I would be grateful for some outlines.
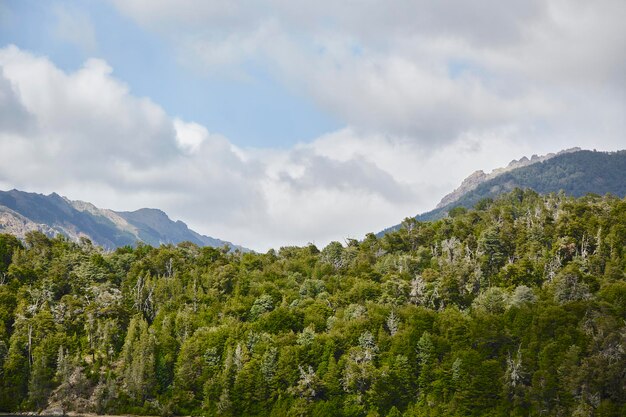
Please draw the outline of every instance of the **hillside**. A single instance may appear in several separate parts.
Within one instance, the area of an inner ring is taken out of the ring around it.
[[[625,415],[626,311],[626,200],[610,196],[589,196],[577,199],[558,194],[544,195],[518,189],[480,208],[432,222],[408,221],[399,231],[325,246],[285,247],[265,254],[230,252],[192,245],[126,248],[104,253],[91,246],[30,232],[23,243],[11,235],[0,235],[0,411],[37,410],[72,410],[78,413],[217,416],[326,416],[349,417],[386,416],[590,416],[617,417]]]
[[[494,169],[491,173],[486,173],[482,170],[478,170],[463,180],[460,186],[456,189],[442,198],[442,200],[437,204],[436,209],[450,205],[466,194],[472,191],[481,184],[513,170],[534,164],[539,162],[543,162],[563,154],[577,152],[581,150],[579,147],[563,150],[557,153],[551,153],[544,155],[532,155],[531,158],[523,157],[518,160],[511,161],[506,167]]]
[[[90,203],[79,201],[72,201],[55,193],[47,195],[13,190],[9,191],[0,191],[0,232],[10,233],[23,239],[28,231],[39,231],[49,236],[60,233],[77,242],[82,236],[90,239],[93,243],[108,249],[112,249],[128,245],[134,245],[139,241],[154,246],[171,243],[175,244],[186,241],[202,246],[220,247],[227,245],[234,249],[245,249],[228,242],[199,234],[191,230],[181,221],[173,222],[162,210],[145,208],[130,212],[119,212],[99,208]]]
[[[510,169],[505,168],[499,169],[488,175],[490,179],[484,179],[485,174],[479,175],[473,174],[463,182],[473,184],[467,187],[458,187],[464,192],[450,193],[434,210],[415,216],[418,221],[435,220],[446,216],[449,211],[456,207],[470,208],[485,198],[494,198],[515,188],[531,189],[541,194],[564,192],[566,195],[578,197],[591,193],[602,195],[608,193],[621,197],[626,196],[626,150],[614,152],[600,152],[574,149],[561,152],[548,158],[538,158],[533,162],[527,158],[512,163],[509,168],[518,165],[520,161],[524,162],[521,167]],[[401,225],[396,225],[384,230],[381,234],[398,229]],[[481,177],[475,181],[471,181],[473,176]]]

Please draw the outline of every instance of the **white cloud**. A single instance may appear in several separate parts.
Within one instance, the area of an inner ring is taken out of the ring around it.
[[[606,137],[603,141],[619,144],[624,132],[620,119],[608,119],[604,115],[624,110],[626,27],[621,21],[626,12],[626,3],[619,0],[602,0],[595,2],[556,0],[546,1],[512,1],[482,0],[477,2],[433,1],[367,1],[358,3],[329,1],[297,2],[280,0],[235,2],[112,0],[120,11],[180,46],[183,62],[214,72],[242,77],[242,63],[254,62],[271,70],[276,78],[297,92],[313,99],[320,108],[364,134],[386,134],[407,139],[432,147],[451,142],[470,131],[498,129],[513,125],[527,129],[534,126],[558,136],[570,125],[582,125],[585,130],[573,129],[590,141],[601,128]],[[592,108],[581,124],[581,96],[601,107]],[[603,122],[593,122],[601,112]]]
[[[178,145],[181,150],[187,153],[192,154],[198,151],[199,147],[209,138],[209,132],[205,127],[196,123],[187,123],[180,119],[177,118],[173,121],[176,134],[176,140]]]
[[[0,69],[0,130],[7,133],[14,132],[12,133],[19,132],[29,128],[28,127],[32,121],[30,113],[25,109],[10,81],[4,76],[4,72]]]
[[[190,25],[200,28],[205,26],[207,22],[212,24],[209,30],[216,28],[240,28],[246,25],[258,12],[262,2],[245,0],[238,2],[234,2],[227,0],[199,1],[193,0],[135,0],[131,1],[119,0],[111,0],[118,8],[144,24],[153,24],[170,26],[166,29],[178,28],[180,24],[185,27]]]

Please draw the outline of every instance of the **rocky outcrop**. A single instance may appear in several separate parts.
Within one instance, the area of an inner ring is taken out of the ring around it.
[[[49,236],[52,236],[59,232],[47,225],[36,223],[8,208],[0,205],[0,231],[14,235],[22,239],[28,232],[37,231],[41,232]]]
[[[543,156],[533,155],[530,159],[525,156],[518,160],[511,161],[506,167],[494,169],[491,173],[487,174],[483,170],[476,171],[462,181],[460,186],[450,193],[443,197],[441,201],[437,204],[436,208],[442,208],[456,201],[465,194],[475,189],[481,184],[496,177],[512,170],[548,160],[559,155],[576,152],[582,149],[578,147],[568,149],[555,153],[549,153]]]

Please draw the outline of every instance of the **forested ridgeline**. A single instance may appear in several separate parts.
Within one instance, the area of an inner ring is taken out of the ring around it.
[[[39,410],[54,406],[79,412],[200,415],[425,416],[626,416],[626,199],[592,196],[575,199],[559,195],[541,196],[531,191],[515,190],[496,201],[482,200],[474,210],[456,209],[446,218],[429,224],[407,219],[400,230],[378,238],[371,234],[360,241],[335,242],[320,250],[314,246],[283,248],[263,254],[233,252],[185,243],[174,246],[124,248],[108,253],[84,240],[77,244],[61,237],[51,239],[40,233],[30,233],[23,243],[9,235],[0,235],[0,410]]]

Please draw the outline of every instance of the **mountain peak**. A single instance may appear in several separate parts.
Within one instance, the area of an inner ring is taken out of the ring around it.
[[[87,237],[94,243],[109,249],[127,245],[133,245],[140,241],[155,246],[162,244],[176,244],[186,240],[201,246],[223,247],[227,245],[234,249],[248,250],[231,243],[199,234],[189,229],[183,221],[172,221],[164,211],[154,208],[144,208],[128,212],[116,212],[112,210],[98,208],[94,204],[78,200],[73,201],[54,192],[48,195],[24,192],[15,189],[5,192],[0,190],[0,231],[8,232],[23,238],[27,232],[37,230],[49,235],[62,234],[77,242],[81,236]]]
[[[533,164],[545,161],[560,155],[582,151],[579,147],[568,148],[557,153],[550,153],[540,156],[533,154],[531,158],[524,156],[517,160],[513,160],[505,167],[495,169],[488,174],[481,170],[476,171],[462,181],[461,185],[453,191],[442,198],[442,200],[437,204],[436,208],[441,208],[458,200],[463,195],[473,190],[479,185],[498,176],[510,171]]]
[[[132,213],[137,213],[150,214],[168,217],[166,213],[163,211],[159,209],[155,208],[141,208],[136,210]]]
[[[448,209],[458,205],[469,208],[482,198],[492,198],[515,187],[533,189],[540,193],[546,193],[564,191],[569,195],[578,197],[590,193],[602,194],[609,193],[622,197],[626,196],[626,184],[623,179],[623,174],[626,170],[626,150],[611,152],[602,152],[583,150],[579,148],[571,148],[560,152],[531,158],[529,162],[517,161],[514,168],[498,169],[484,176],[474,173],[464,180],[461,186],[442,200],[433,211],[423,214],[417,217],[424,220],[441,217]]]

